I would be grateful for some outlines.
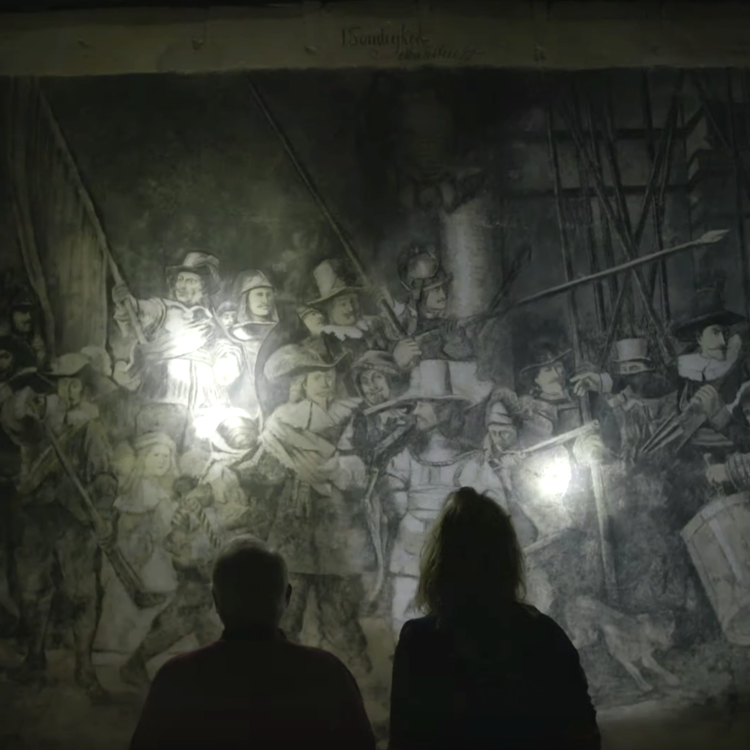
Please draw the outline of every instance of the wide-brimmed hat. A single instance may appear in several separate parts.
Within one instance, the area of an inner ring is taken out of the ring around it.
[[[343,356],[332,362],[327,362],[315,351],[308,347],[298,344],[290,344],[281,347],[270,355],[264,367],[264,375],[270,382],[280,377],[290,377],[308,372],[320,370],[329,370],[335,367],[341,360]]]
[[[320,296],[308,302],[307,306],[315,306],[323,303],[341,294],[348,293],[358,293],[365,288],[361,286],[355,286],[348,283],[342,278],[337,269],[334,261],[326,260],[319,264],[313,271],[313,277]]]
[[[572,353],[572,349],[560,350],[548,345],[542,345],[533,350],[526,365],[518,373],[523,374],[542,367],[553,364],[566,358]]]
[[[470,406],[478,404],[490,395],[493,389],[493,382],[479,380],[476,373],[477,367],[476,361],[434,360],[422,360],[410,373],[409,388],[397,398],[369,408],[364,413],[369,414],[398,405],[420,401],[458,401]]]
[[[181,272],[188,272],[200,275],[206,280],[206,288],[209,295],[215,294],[218,290],[220,286],[219,261],[215,256],[206,253],[198,252],[188,252],[181,265],[168,266],[166,270],[167,276],[170,280]]]
[[[263,272],[256,270],[249,270],[239,273],[234,282],[234,296],[237,297],[257,288],[275,288],[268,278]]]
[[[745,321],[746,317],[725,308],[722,297],[721,289],[716,286],[704,289],[699,289],[693,302],[690,313],[683,319],[673,324],[673,334],[680,340],[692,340],[696,334],[711,325],[730,326]]]
[[[642,338],[628,338],[615,342],[616,355],[612,360],[616,374],[625,375],[641,372],[650,372],[654,370],[651,360],[648,355],[648,342]]]
[[[391,355],[382,351],[372,350],[368,350],[353,363],[351,367],[351,373],[357,374],[365,370],[375,370],[382,373],[393,376],[400,376],[404,374],[397,365]]]
[[[99,372],[88,357],[80,353],[68,353],[60,356],[53,361],[50,368],[42,374],[44,378],[54,381],[63,378],[81,377],[91,389],[95,397],[105,396],[117,390],[117,385],[110,379]]]
[[[35,367],[36,363],[36,357],[34,352],[28,344],[15,336],[7,335],[2,335],[0,338],[0,349],[8,352],[13,356],[15,368],[22,369],[22,368]]]

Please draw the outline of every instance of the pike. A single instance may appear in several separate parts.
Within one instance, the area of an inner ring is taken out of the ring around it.
[[[258,107],[272,130],[278,138],[294,169],[331,229],[339,240],[345,252],[366,287],[371,287],[372,284],[365,270],[345,232],[335,218],[315,185],[313,180],[298,157],[290,140],[273,115],[255,83],[250,78],[249,83],[250,91]],[[399,335],[406,337],[406,333],[394,311],[385,301],[381,300],[380,305],[383,312]]]
[[[144,591],[141,580],[117,547],[100,541],[98,537],[103,536],[107,533],[106,525],[96,509],[58,438],[49,427],[45,425],[45,432],[65,472],[73,484],[85,507],[94,530],[97,535],[97,542],[109,561],[133,602],[141,609],[146,609],[159,605],[165,601],[165,596],[158,593]]]
[[[512,302],[505,307],[499,308],[500,303],[506,298],[511,284],[504,284],[493,303],[492,309],[486,313],[482,313],[457,321],[447,321],[444,325],[461,323],[465,324],[481,320],[502,319],[516,309],[540,300],[555,296],[581,286],[593,283],[631,270],[642,265],[648,264],[681,252],[699,247],[714,245],[727,236],[729,229],[708,230],[699,238],[651,253],[613,266],[598,272],[579,277],[545,289]],[[414,338],[418,340],[434,334],[440,329],[440,325]]]

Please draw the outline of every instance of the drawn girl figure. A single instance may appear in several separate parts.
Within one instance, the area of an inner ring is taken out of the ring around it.
[[[172,518],[175,508],[171,496],[172,485],[177,475],[176,447],[172,439],[162,432],[148,432],[134,442],[135,458],[132,469],[122,486],[122,492],[114,504],[119,513],[117,540],[122,552],[138,574],[146,590],[167,593],[174,591],[176,587],[176,579],[170,556],[163,550],[163,541],[170,531]]]

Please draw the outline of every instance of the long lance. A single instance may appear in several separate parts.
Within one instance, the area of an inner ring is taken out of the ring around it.
[[[39,91],[39,96],[41,108],[47,119],[54,138],[59,148],[84,211],[88,218],[106,263],[116,285],[125,285],[124,279],[114,258],[107,238],[95,208],[93,201],[84,184],[79,170],[65,137],[43,93]],[[143,344],[147,343],[147,338],[140,322],[132,297],[127,297],[124,303],[132,329],[139,343]]]
[[[510,309],[514,309],[561,293],[632,269],[637,267],[686,250],[702,246],[712,245],[720,241],[728,234],[730,230],[722,229],[720,230],[710,230],[697,239],[639,257],[596,273],[590,274],[546,289],[513,302]],[[505,315],[509,310],[499,311],[499,315]]]
[[[366,287],[373,287],[369,277],[355,250],[345,232],[336,219],[317,188],[311,176],[302,163],[288,137],[273,115],[255,83],[249,78],[249,85],[251,93],[258,107],[264,116],[272,130],[279,139],[283,148],[299,177],[330,227],[341,243],[350,261]],[[405,337],[407,334],[394,311],[385,301],[381,299],[379,303],[382,310],[398,334]]]
[[[577,287],[594,283],[618,274],[625,273],[635,268],[696,247],[709,246],[719,242],[728,234],[729,230],[709,230],[699,238],[642,256],[595,273],[586,275],[539,291],[503,306],[501,305],[508,297],[512,284],[504,285],[498,294],[492,308],[488,311],[456,321],[443,322],[444,326],[466,325],[502,319],[518,308],[568,291]],[[435,329],[414,337],[418,340],[432,334],[442,326],[437,325]]]

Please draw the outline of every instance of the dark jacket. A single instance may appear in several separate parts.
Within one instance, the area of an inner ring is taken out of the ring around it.
[[[466,656],[458,646],[455,631],[448,627],[439,627],[435,617],[429,616],[409,621],[403,627],[394,658],[391,703],[390,750],[505,750],[599,750],[600,744],[595,711],[589,698],[587,682],[576,650],[560,627],[550,618],[533,609],[516,606],[504,631],[486,651],[486,658]]]
[[[289,643],[280,632],[248,631],[224,634],[222,639],[206,647],[171,659],[159,671],[154,679],[130,746],[131,750],[297,750],[374,750],[375,742],[357,684],[343,663],[329,652]]]

